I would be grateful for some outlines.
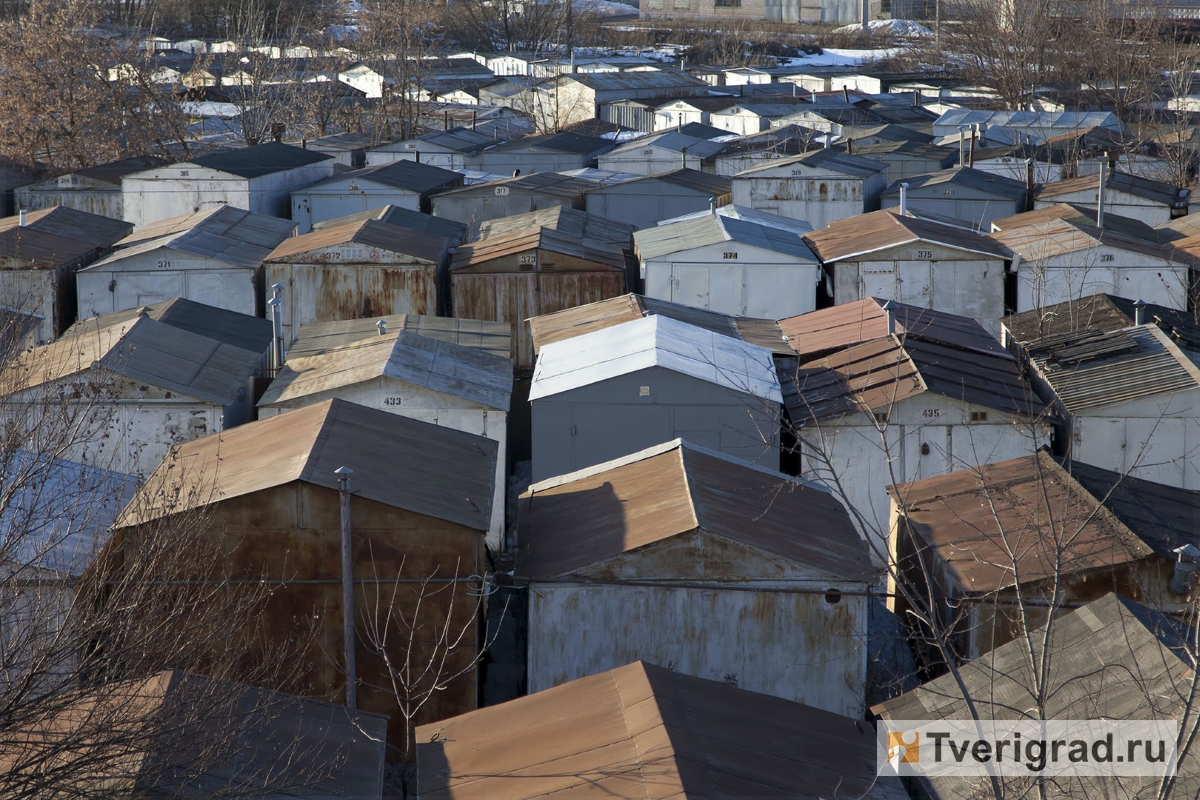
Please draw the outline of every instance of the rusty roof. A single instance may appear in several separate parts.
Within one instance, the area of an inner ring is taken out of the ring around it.
[[[310,323],[300,327],[298,335],[287,351],[288,357],[300,357],[320,354],[358,341],[379,337],[377,323],[381,320],[385,321],[385,330],[393,332],[410,331],[425,337],[477,349],[506,358],[512,357],[512,327],[509,323],[418,315],[398,314],[352,320]]]
[[[276,246],[292,235],[296,227],[292,221],[224,205],[155,222],[136,230],[118,243],[116,251],[94,266],[107,266],[127,258],[164,247],[241,266],[257,268]]]
[[[534,228],[551,229],[575,238],[594,247],[600,244],[616,244],[624,248],[629,247],[633,231],[633,225],[614,221],[576,209],[557,205],[544,209],[481,222],[478,239],[509,236],[520,233],[527,233]]]
[[[632,455],[535,484],[521,496],[521,552],[517,561],[518,573],[534,579],[584,575],[602,563],[677,535],[700,531],[748,546],[837,579],[870,581],[872,570],[866,547],[842,504],[828,492],[776,472],[677,439]],[[746,580],[768,576],[745,575]]]
[[[803,235],[805,239],[823,262],[827,263],[858,257],[893,247],[923,241],[992,258],[1007,258],[1005,249],[984,237],[959,227],[930,220],[900,215],[896,210],[886,209],[835,221],[825,228]]]
[[[978,191],[1024,202],[1027,192],[1024,182],[998,174],[988,172],[965,166],[956,166],[927,174],[900,179],[892,182],[883,193],[885,197],[898,195],[900,183],[907,183],[910,191],[925,187],[935,187],[944,184],[951,184],[973,188]]]
[[[328,227],[305,234],[284,239],[263,261],[282,263],[302,254],[350,244],[407,255],[433,265],[440,264],[453,243],[444,237],[371,219],[334,227]],[[360,263],[371,264],[371,260],[364,257]]]
[[[1061,255],[1083,251],[1102,246],[1106,246],[1156,258],[1168,263],[1191,265],[1200,263],[1200,259],[1174,247],[1174,243],[1160,244],[1110,229],[1101,229],[1077,220],[1054,217],[1018,227],[986,234],[986,237],[998,242],[1011,253],[1019,256],[1026,261],[1037,261]]]
[[[883,311],[884,299],[870,297],[780,320],[778,324],[789,345],[804,359],[810,359],[842,348],[887,336],[887,312]],[[893,303],[896,331],[901,337],[929,341],[960,349],[988,354],[1000,354],[1004,352],[1000,342],[972,318],[901,303]]]
[[[394,161],[341,173],[293,191],[294,194],[301,195],[314,191],[344,191],[346,184],[362,181],[418,194],[424,194],[446,186],[461,186],[464,178],[460,173],[408,159]]]
[[[933,549],[967,593],[988,593],[1014,584],[1018,573],[1025,582],[1051,578],[1059,571],[1069,574],[1136,561],[1154,554],[1173,560],[1172,549],[1184,544],[1200,545],[1200,521],[1195,514],[1200,492],[1168,487],[1084,464],[1060,461],[1043,449],[1036,454],[887,488],[890,496],[904,507],[902,513],[926,546]]]
[[[842,715],[638,662],[527,696],[417,728],[417,790],[420,797],[526,800],[551,797],[664,799],[778,797],[805,798],[846,796],[870,800],[908,800],[899,779],[875,775],[875,736],[872,728]]]
[[[1158,225],[1156,229],[1170,239],[1183,238],[1200,235],[1200,214],[1189,214]]]
[[[493,409],[508,411],[513,379],[512,359],[403,330],[328,348],[325,352],[304,357],[289,354],[288,361],[258,402],[258,406],[266,407],[335,392],[339,389],[383,378],[420,387]]]
[[[1077,204],[1067,203],[1056,203],[1043,208],[993,220],[990,224],[992,232],[1003,231],[1043,222],[1053,219],[1063,219],[1094,227],[1097,221],[1097,211]],[[1155,243],[1164,243],[1173,238],[1165,232],[1156,229],[1139,220],[1105,212],[1105,228],[1122,235],[1138,238]]]
[[[27,212],[25,228],[89,244],[95,248],[104,249],[113,246],[133,229],[133,225],[127,222],[62,206],[53,206],[48,208]],[[20,215],[0,219],[0,232],[20,228]]]
[[[497,445],[490,439],[333,399],[173,446],[171,452],[117,519],[116,527],[130,526],[297,481],[337,490],[338,482],[334,471],[345,465],[354,471],[349,484],[353,493],[371,500],[480,531],[488,531],[494,488]]]
[[[1186,208],[1191,191],[1185,189],[1180,189],[1168,183],[1144,177],[1116,171],[1108,171],[1105,183],[1106,189],[1120,191],[1148,201],[1173,208]],[[1099,176],[1089,175],[1045,184],[1035,191],[1036,200],[1049,199],[1083,191],[1098,192]]]
[[[785,401],[793,422],[799,424],[846,415],[855,411],[870,412],[887,409],[894,403],[927,392],[996,410],[1025,419],[1035,419],[1045,411],[1014,357],[1003,351],[985,353],[978,350],[966,350],[920,339],[886,336],[848,347],[822,358],[802,363],[795,376],[785,374]]]
[[[22,354],[11,365],[6,390],[14,393],[97,369],[101,369],[140,382],[223,406],[232,405],[245,391],[246,382],[260,366],[266,346],[246,350],[244,341],[227,342],[141,314],[132,317],[120,313],[86,320],[73,326],[74,334]]]
[[[1104,333],[1091,329],[1063,336],[1054,336],[1023,343],[1034,367],[1067,411],[1076,414],[1119,405],[1146,397],[1191,392],[1200,388],[1200,367],[1158,326],[1150,324]]]
[[[468,227],[462,223],[389,204],[377,208],[333,219],[314,222],[312,226],[313,231],[345,225],[371,219],[402,227],[425,232],[447,238],[456,244],[463,241]]]
[[[771,320],[732,316],[636,294],[628,294],[528,319],[535,354],[545,345],[603,329],[654,314],[660,314],[726,336],[769,349],[774,355],[789,356],[796,354],[785,340],[778,324]]]
[[[504,235],[496,235],[459,247],[451,258],[449,269],[453,272],[461,271],[518,273],[523,272],[548,272],[552,269],[539,258],[534,265],[519,265],[514,263],[497,267],[491,264],[494,260],[534,250],[543,250],[576,258],[589,263],[583,264],[562,263],[553,265],[553,270],[580,272],[599,271],[624,273],[627,265],[625,249],[620,243],[580,240],[569,233],[560,232],[552,228],[531,228]]]
[[[682,168],[670,172],[639,176],[617,183],[600,186],[594,192],[603,193],[617,187],[627,187],[643,183],[651,185],[658,183],[666,183],[672,186],[719,197],[731,194],[732,188],[731,179],[724,176],[711,175],[700,171],[688,168]]]
[[[1109,294],[1100,293],[1042,308],[1007,316],[1002,321],[1002,325],[1012,340],[1023,343],[1092,330],[1109,333],[1133,326],[1137,320],[1134,300]],[[1192,313],[1155,304],[1146,304],[1144,311],[1146,320],[1157,325],[1182,347],[1200,351],[1200,324]]]

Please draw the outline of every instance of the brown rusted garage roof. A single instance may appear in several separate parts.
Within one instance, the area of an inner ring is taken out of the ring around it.
[[[791,347],[804,359],[814,357],[887,335],[887,314],[882,308],[886,300],[878,298],[867,298],[807,313],[779,321],[779,326]],[[1004,353],[1000,343],[972,318],[895,302],[894,314],[897,333],[906,339],[921,339],[965,350],[986,353]]]
[[[624,248],[629,248],[634,226],[614,221],[576,209],[557,205],[544,209],[482,222],[479,229],[479,238],[503,237],[517,233],[526,233],[536,228],[549,228],[595,246],[599,243],[617,244]]]
[[[1133,326],[1136,321],[1135,299],[1100,293],[1042,308],[1006,316],[1001,324],[1013,341],[1024,343],[1092,330],[1102,333],[1110,333]],[[1155,324],[1182,346],[1194,350],[1200,349],[1200,326],[1192,313],[1154,304],[1145,304],[1145,318],[1147,322]]]
[[[623,246],[609,242],[582,241],[572,235],[549,228],[533,228],[504,235],[496,235],[458,248],[450,262],[451,272],[466,270],[478,272],[514,272],[548,271],[540,262],[524,269],[514,264],[497,267],[488,263],[494,260],[534,250],[544,250],[575,258],[591,264],[581,265],[565,263],[560,266],[565,271],[587,271],[589,267],[605,271],[625,271],[627,263]]]
[[[411,256],[435,265],[440,264],[452,244],[448,239],[437,235],[370,219],[341,226],[325,228],[299,236],[285,239],[265,258],[266,262],[285,262],[294,257],[312,251],[319,251],[348,244],[357,244],[367,248],[380,249]],[[371,263],[365,257],[362,262]]]
[[[732,316],[636,294],[628,294],[528,319],[535,353],[544,345],[607,328],[653,314],[657,314],[769,349],[777,356],[795,356],[794,352],[785,340],[778,324],[772,320]]]
[[[302,325],[296,339],[287,351],[288,358],[314,355],[358,341],[379,337],[378,322],[384,320],[386,332],[409,331],[428,338],[477,349],[507,358],[512,358],[512,326],[507,323],[422,315],[401,314],[350,320],[310,323]]]
[[[231,430],[176,445],[119,517],[115,527],[129,526],[296,481],[337,489],[335,470],[345,465],[353,470],[349,487],[359,496],[480,531],[488,531],[498,446],[486,438],[337,400],[330,400],[237,427]]]
[[[842,504],[827,492],[785,475],[678,440],[623,458],[536,484],[521,497],[521,553],[518,559],[518,573],[535,579],[567,576],[670,537],[698,530],[752,547],[840,579],[868,581],[872,573],[868,552]]]
[[[803,235],[805,239],[823,262],[828,263],[864,255],[893,247],[923,241],[991,258],[1003,259],[1009,257],[1004,248],[984,237],[962,228],[931,220],[901,215],[892,208],[835,221],[825,228]]]
[[[890,496],[902,505],[911,529],[934,551],[967,593],[985,593],[1013,585],[1018,572],[1024,582],[1049,578],[1059,571],[1070,573],[1128,563],[1150,555],[1155,551],[1044,449],[1033,455],[887,488]],[[1092,475],[1090,482],[1099,487],[1104,484]]]
[[[530,800],[547,797],[676,799],[774,797],[852,797],[864,800],[907,800],[898,778],[875,776],[875,733],[868,724],[802,704],[678,673],[640,661],[518,699],[417,728],[417,796],[481,800]]]

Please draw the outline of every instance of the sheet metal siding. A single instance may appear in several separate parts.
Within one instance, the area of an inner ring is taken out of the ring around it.
[[[530,584],[528,692],[533,693],[638,660],[671,665],[684,674],[732,683],[741,688],[780,697],[856,718],[861,717],[865,704],[866,636],[866,598],[843,596],[838,604],[828,604],[823,594],[792,594],[747,590],[692,589],[628,586],[564,585],[538,583]],[[830,583],[826,588],[862,589],[862,584]]]
[[[587,193],[585,211],[613,221],[632,225],[637,229],[652,227],[662,220],[709,210],[715,200],[717,206],[727,205],[731,200],[731,194],[711,195],[699,192],[683,190],[665,183],[632,188],[607,187]]]
[[[1029,311],[1050,306],[1095,294],[1107,293],[1183,311],[1188,309],[1187,292],[1189,270],[1186,266],[1172,264],[1160,258],[1102,245],[1093,248],[1032,261],[1021,260],[1017,265],[1018,277],[1017,312]]]
[[[972,318],[991,334],[998,336],[1004,311],[1005,264],[1002,259],[969,258],[960,251],[924,242],[918,242],[865,256],[864,260],[837,261],[833,266],[834,302],[841,304],[871,297],[877,297]]]
[[[772,254],[732,240],[664,258],[642,262],[646,296],[730,315],[769,319],[781,319],[815,310],[816,290],[820,272],[816,264],[791,261],[785,255]]]
[[[599,464],[678,438],[773,469],[779,469],[779,407],[764,400],[660,368],[650,368],[532,401],[532,478],[535,482]]]
[[[591,273],[553,273],[541,272],[498,274],[477,274],[451,273],[453,314],[459,318],[509,323],[512,327],[515,358],[517,369],[531,370],[534,365],[533,343],[527,322],[529,318],[620,296],[626,292],[624,274],[607,271]]]
[[[468,241],[477,234],[482,222],[558,206],[585,210],[585,204],[582,196],[573,198],[555,194],[545,194],[521,191],[515,191],[510,194],[459,194],[434,196],[432,200],[433,216],[449,219],[464,223],[468,226]],[[494,187],[498,190],[505,187]]]
[[[166,248],[160,248],[111,263],[110,267],[82,271],[76,274],[78,318],[82,319],[146,305],[179,297],[249,315],[256,315],[259,305],[257,297],[256,268],[237,267],[224,262]]]
[[[485,409],[450,395],[386,378],[381,377],[361,384],[336,387],[295,400],[259,407],[259,417],[264,418],[334,398],[405,417],[489,438],[496,442],[498,448],[490,529],[487,534],[487,544],[496,553],[504,549],[505,502],[507,491],[507,413],[493,409]]]
[[[431,146],[418,142],[416,147],[410,151],[369,151],[366,155],[366,167],[378,166],[403,160],[413,161],[454,171],[467,168],[467,158],[465,154],[458,152],[438,152],[424,149]]]
[[[313,224],[354,214],[389,205],[414,211],[421,211],[421,196],[417,193],[389,187],[371,187],[363,191],[331,194],[301,191],[291,192],[291,219],[297,223],[299,235],[310,232]]]
[[[323,579],[331,582],[315,584],[295,583],[275,588],[257,625],[284,646],[298,625],[316,621],[318,637],[309,650],[298,693],[333,702],[343,702],[343,676],[337,664],[342,647],[339,502],[337,490],[296,482],[213,504],[206,532],[231,546],[230,571],[277,579]],[[380,575],[453,577],[457,563],[460,575],[483,572],[482,539],[476,531],[360,497],[351,496],[355,576],[368,581]],[[476,656],[474,606],[461,585],[454,594],[446,590],[425,599],[421,618],[428,624],[445,619],[453,598],[455,630],[466,629],[465,645],[449,657],[448,670],[467,669]],[[399,744],[404,731],[392,697],[377,688],[388,683],[381,661],[367,652],[360,638],[356,655],[361,684],[357,693],[360,709],[389,715],[388,736],[391,745]],[[476,708],[477,673],[470,671],[434,695],[418,717],[417,725],[463,713]],[[364,583],[356,587],[356,602],[366,605],[375,601],[374,586]],[[395,600],[404,614],[412,615],[413,594],[402,589]],[[426,641],[418,640],[417,659],[428,658]],[[393,638],[392,659],[403,659],[398,638]]]
[[[595,166],[595,159],[586,154],[576,153],[537,152],[519,153],[503,151],[493,152],[486,150],[468,159],[467,168],[500,175],[511,175],[519,169],[521,175],[543,172],[558,172]]]
[[[714,169],[711,163],[706,164],[701,158],[658,147],[648,146],[640,149],[616,152],[599,157],[598,162],[599,168],[634,175],[650,175],[670,172],[683,167],[714,174]]]
[[[890,502],[886,489],[887,485],[943,475],[961,469],[1029,455],[1050,442],[1050,424],[1037,422],[1033,429],[1001,412],[928,392],[894,404],[888,413],[888,422],[882,434],[868,415],[857,413],[843,419],[802,428],[801,476],[826,483],[863,517],[873,560],[888,552]],[[987,422],[971,422],[971,412],[986,412]],[[821,452],[828,462],[828,467],[811,454]],[[840,492],[831,482],[835,476],[840,483]],[[929,454],[922,453],[923,444],[929,444]]]
[[[68,326],[75,315],[74,278],[70,269],[59,270],[41,269],[6,269],[0,259],[0,296],[2,305],[40,315],[44,318],[36,327],[34,337],[38,345],[53,342]]]
[[[14,189],[14,203],[17,208],[23,208],[29,211],[61,206],[120,220],[123,218],[123,196],[120,186],[80,186],[76,188],[51,186],[46,182],[29,186]]]
[[[795,177],[733,177],[733,204],[807,221],[815,229],[820,229],[835,221],[859,215],[878,208],[878,198],[886,185],[886,171],[868,179],[824,177],[817,178]]]
[[[344,262],[332,257],[323,263],[269,263],[264,266],[264,284],[268,287],[277,283],[284,285],[282,318],[286,341],[291,341],[300,326],[315,322],[330,322],[400,314],[435,315],[438,310],[438,270],[435,266],[406,264],[403,256],[380,251],[381,262],[360,263]],[[344,251],[363,248],[330,248],[331,257],[339,255]],[[391,259],[398,263],[390,264],[384,259]]]
[[[1172,221],[1172,210],[1169,206],[1129,194],[1109,186],[1105,189],[1105,212],[1138,220],[1152,226],[1156,226]],[[1035,210],[1062,202],[1079,204],[1094,210],[1098,205],[1098,189],[1099,179],[1097,175],[1094,186],[1080,191],[1063,193],[1035,201]]]
[[[1200,490],[1200,475],[1194,455],[1200,445],[1200,419],[1196,410],[1200,405],[1200,392],[1191,392],[1186,395],[1173,397],[1171,402],[1161,404],[1187,410],[1185,414],[1160,417],[1100,415],[1078,416],[1074,418],[1071,436],[1071,453],[1074,458],[1092,465],[1178,488]]]
[[[909,188],[907,200],[910,209],[917,214],[926,214],[938,219],[962,221],[984,231],[990,230],[990,221],[1013,215],[1025,209],[1021,201],[986,194],[971,187],[946,182],[924,187]],[[899,207],[899,194],[883,194],[881,201],[883,208]]]

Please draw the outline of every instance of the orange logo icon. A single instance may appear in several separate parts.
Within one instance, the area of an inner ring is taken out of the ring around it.
[[[909,734],[897,731],[888,731],[888,759],[894,763],[920,763],[920,734],[916,732]]]

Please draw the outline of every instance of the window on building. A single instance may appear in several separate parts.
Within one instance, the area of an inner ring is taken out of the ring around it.
[[[714,8],[740,8],[742,4],[740,0],[714,0]]]

